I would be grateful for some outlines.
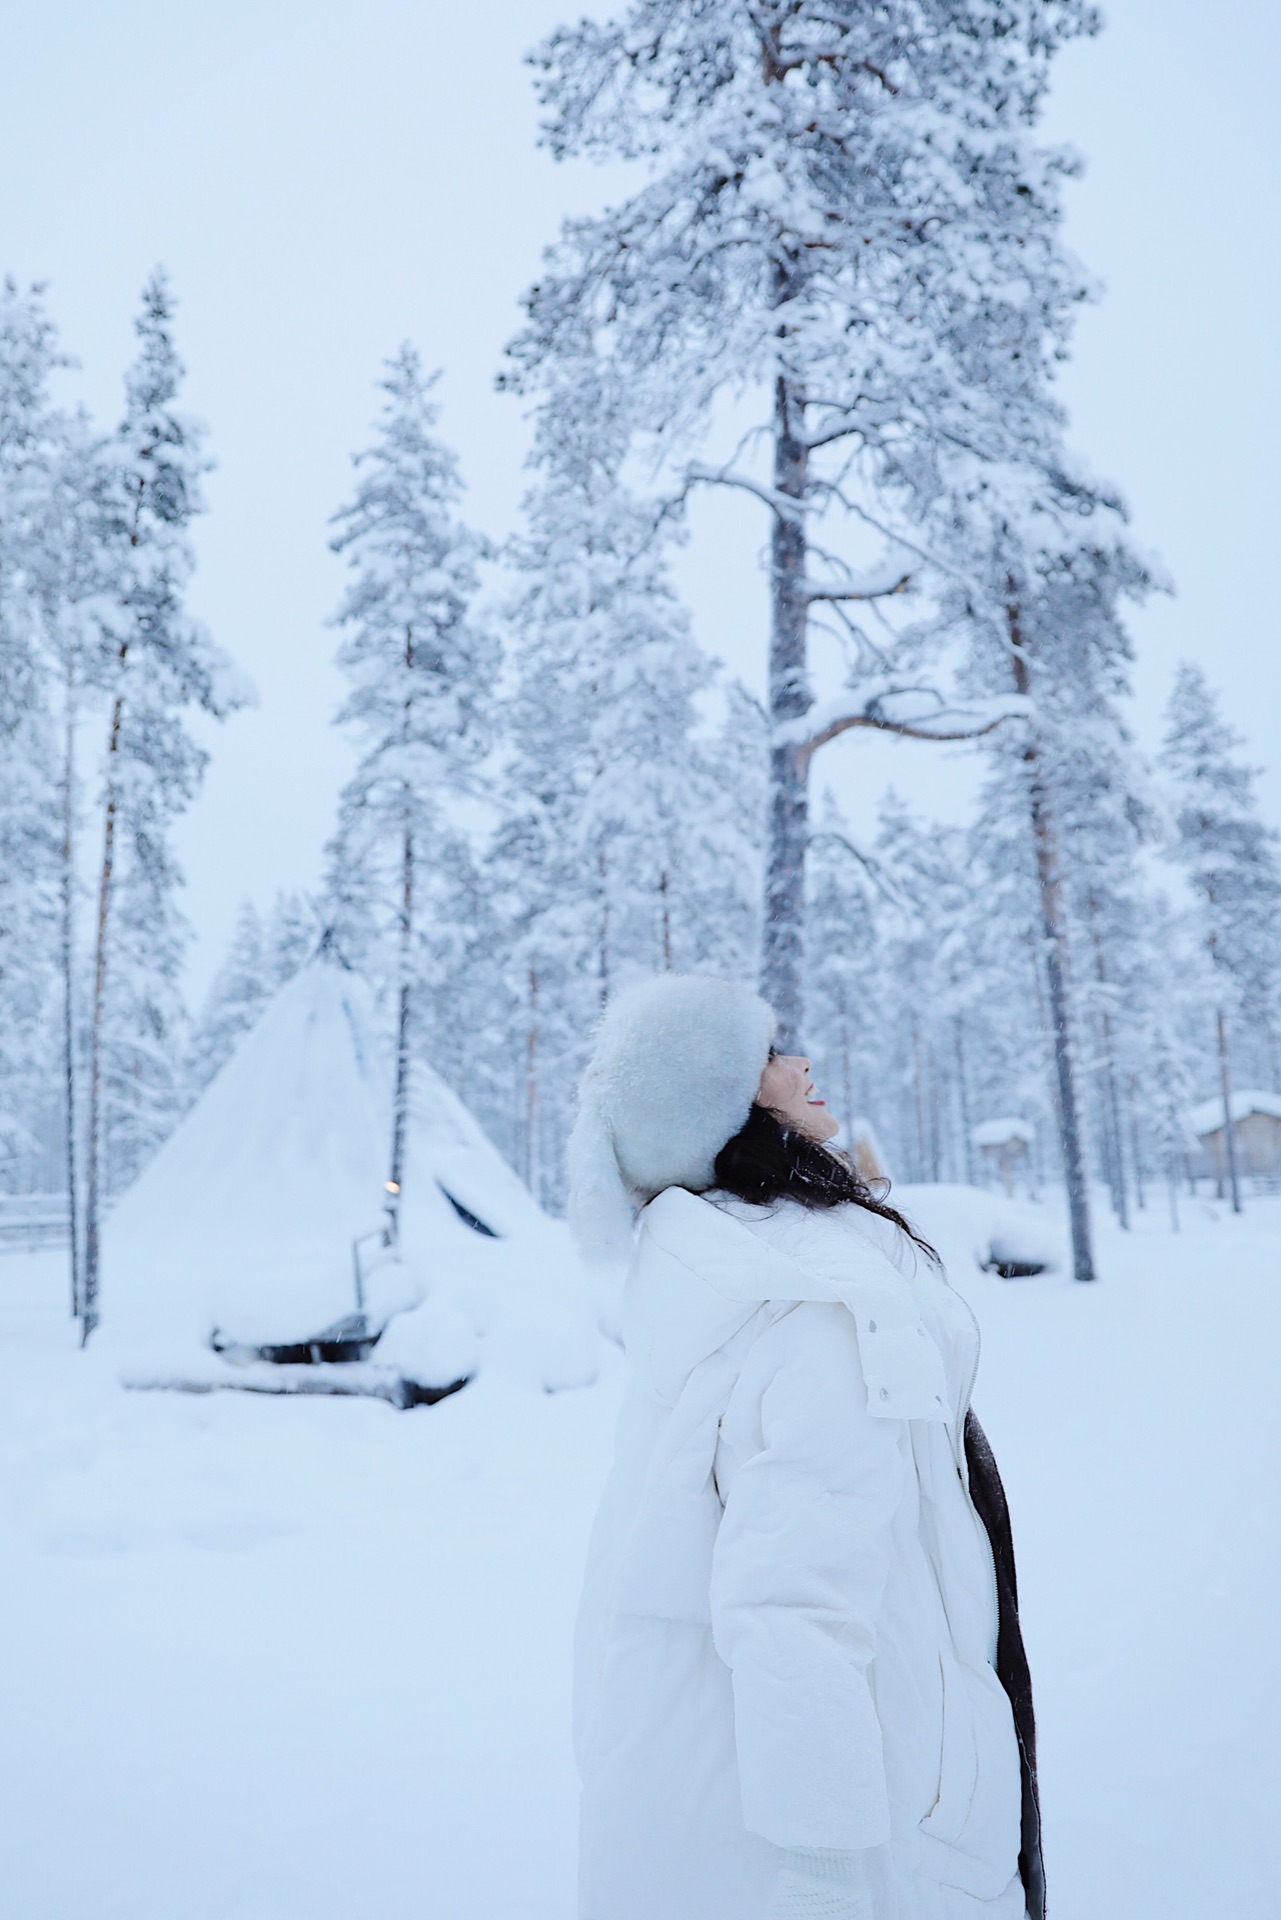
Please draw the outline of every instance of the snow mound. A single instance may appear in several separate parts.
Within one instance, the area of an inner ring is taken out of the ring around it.
[[[1008,1198],[1000,1192],[954,1183],[896,1185],[888,1198],[937,1250],[954,1279],[998,1263],[1056,1272],[1069,1266],[1064,1228],[1056,1213],[1035,1203]]]

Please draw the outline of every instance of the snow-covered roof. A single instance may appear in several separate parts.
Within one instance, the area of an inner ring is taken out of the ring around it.
[[[1253,1114],[1260,1114],[1281,1120],[1281,1094],[1258,1090],[1242,1089],[1231,1095],[1231,1114],[1234,1122],[1238,1122]],[[1189,1122],[1194,1133],[1199,1137],[1204,1137],[1222,1127],[1224,1123],[1224,1103],[1222,1097],[1216,1095],[1198,1104],[1189,1115]]]
[[[1000,1117],[977,1125],[972,1132],[973,1143],[980,1148],[1006,1145],[1016,1141],[1030,1146],[1035,1138],[1034,1128],[1027,1122],[1017,1117]]]

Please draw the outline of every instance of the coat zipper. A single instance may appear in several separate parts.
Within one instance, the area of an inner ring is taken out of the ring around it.
[[[989,1599],[990,1641],[994,1648],[999,1634],[999,1598],[992,1544],[972,1497],[964,1448],[964,1423],[972,1398],[981,1359],[981,1331],[977,1318],[969,1304],[957,1291],[953,1289],[970,1319],[975,1335],[974,1358],[966,1388],[959,1407],[955,1429],[952,1437],[952,1447],[963,1494],[982,1546],[982,1558],[988,1573]],[[994,1665],[994,1653],[989,1663]]]

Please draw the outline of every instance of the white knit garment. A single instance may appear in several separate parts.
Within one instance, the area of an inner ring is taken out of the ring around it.
[[[896,1920],[897,1907],[887,1873],[886,1849],[878,1848],[856,1852],[819,1849],[787,1849],[766,1920]]]

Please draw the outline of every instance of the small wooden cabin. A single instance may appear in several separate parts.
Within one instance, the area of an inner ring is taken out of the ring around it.
[[[890,1179],[886,1158],[871,1122],[860,1115],[850,1123],[844,1139],[835,1143],[844,1147],[860,1179],[871,1185]]]
[[[1247,1089],[1232,1093],[1231,1108],[1238,1175],[1265,1191],[1281,1191],[1281,1094]],[[1193,1178],[1213,1178],[1220,1196],[1226,1191],[1229,1175],[1224,1102],[1217,1095],[1199,1104],[1188,1117],[1199,1146],[1190,1167]]]
[[[997,1175],[1007,1196],[1012,1196],[1016,1174],[1026,1174],[1035,1132],[1028,1123],[1016,1117],[1006,1116],[983,1123],[973,1130],[972,1141],[979,1151],[984,1169]]]

